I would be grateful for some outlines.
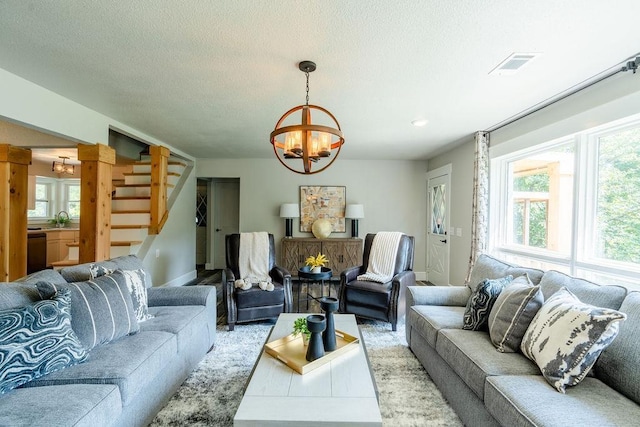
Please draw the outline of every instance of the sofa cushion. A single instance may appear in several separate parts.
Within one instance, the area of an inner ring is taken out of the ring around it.
[[[487,330],[487,325],[490,312],[497,298],[504,288],[512,282],[514,276],[507,276],[499,279],[484,279],[478,284],[470,296],[465,309],[463,321],[463,329],[475,331]]]
[[[41,281],[44,281],[56,284],[63,284],[67,282],[62,275],[56,270],[50,269],[45,269],[30,274],[26,276],[16,280],[15,282],[24,283],[34,285]]]
[[[490,313],[488,323],[490,337],[499,352],[515,352],[519,351],[522,339],[531,321],[537,313],[543,303],[543,297],[539,286],[532,286],[528,284],[515,281],[500,293]]]
[[[5,282],[0,282],[0,310],[18,308],[28,304],[42,300],[35,286],[27,283]]]
[[[4,393],[34,379],[81,362],[86,359],[87,353],[71,328],[71,318],[70,311],[71,301],[70,290],[64,289],[49,300],[41,301],[18,308],[0,311],[0,394]]]
[[[426,306],[413,306],[409,312],[408,323],[435,349],[438,331],[442,329],[461,329],[463,324],[464,307],[446,306]]]
[[[113,384],[119,387],[123,406],[127,406],[136,396],[143,389],[157,377],[163,375],[163,370],[177,355],[177,341],[176,336],[168,332],[156,331],[146,331],[134,335],[126,336],[108,344],[96,347],[91,352],[89,358],[86,362],[61,371],[56,372],[25,384],[25,387],[33,387],[70,384]]]
[[[630,426],[637,425],[640,418],[640,407],[594,377],[587,377],[579,386],[568,389],[563,396],[550,387],[541,376],[494,376],[488,378],[485,387],[485,406],[492,415],[501,425],[513,427],[532,426],[555,426],[562,427],[570,425],[581,426]]]
[[[436,351],[480,399],[483,400],[485,378],[494,375],[540,375],[539,369],[535,364],[519,353],[498,353],[490,340],[488,333],[455,329],[444,329],[439,331],[436,343]]]
[[[66,267],[60,270],[61,274],[67,282],[78,282],[87,281],[97,277],[93,275],[101,272],[114,271],[118,269],[125,270],[134,270],[141,269],[145,270],[145,284],[147,288],[152,287],[151,275],[138,257],[134,255],[126,255],[103,261],[87,263]]]
[[[537,363],[548,382],[558,391],[564,393],[567,386],[575,386],[585,377],[595,363],[599,355],[617,337],[620,322],[626,317],[623,313],[610,309],[596,307],[583,303],[564,287],[550,297],[540,309],[532,321],[522,340],[521,349],[526,356]]]
[[[640,353],[640,292],[630,292],[621,305],[620,311],[626,314],[627,318],[620,326],[619,334],[610,346],[602,352],[594,368],[597,377],[629,398],[640,404],[640,365],[637,361],[637,357]],[[633,360],[629,355],[636,355]]]
[[[586,280],[573,277],[557,271],[550,270],[545,273],[540,283],[545,300],[562,288],[565,287],[581,301],[585,303],[600,307],[610,308],[615,310],[619,309],[628,291],[624,287],[615,285],[603,286],[597,284]]]
[[[117,271],[110,275],[102,276],[86,282],[77,282],[64,285],[58,285],[42,282],[37,285],[39,291],[44,299],[60,289],[67,288],[71,290],[71,305],[72,327],[80,340],[87,349],[91,349],[98,345],[109,342],[122,336],[137,332],[139,328],[134,312],[130,293],[127,288],[125,277],[121,271]]]
[[[120,394],[117,386],[109,384],[80,384],[43,387],[34,387],[15,389],[0,398],[0,426],[17,426],[44,427],[59,426],[92,427],[104,425],[106,420],[115,420],[120,416],[122,409]]]
[[[497,259],[485,254],[481,254],[478,258],[472,270],[470,279],[467,285],[473,290],[478,283],[485,279],[494,279],[504,277],[510,275],[517,277],[526,274],[534,285],[538,284],[543,276],[544,272],[538,269],[516,266]]]
[[[185,346],[191,346],[194,340],[203,340],[208,342],[208,338],[206,333],[202,334],[202,329],[206,327],[208,321],[205,306],[161,306],[150,308],[150,313],[154,316],[140,325],[140,332],[151,331],[162,331],[171,333],[177,336],[178,353],[181,353]]]

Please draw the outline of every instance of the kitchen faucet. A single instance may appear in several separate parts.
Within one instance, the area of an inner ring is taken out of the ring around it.
[[[62,216],[64,214],[66,218],[65,219],[66,221],[64,222],[68,222],[70,218],[70,217],[67,211],[61,210],[56,216],[56,226],[59,227],[63,227],[64,225],[65,224],[61,222]]]

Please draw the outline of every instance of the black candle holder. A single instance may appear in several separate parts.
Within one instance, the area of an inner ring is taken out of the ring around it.
[[[307,327],[311,334],[306,354],[306,361],[313,361],[324,356],[324,346],[321,333],[326,329],[326,321],[324,316],[320,315],[309,315],[307,318]]]
[[[333,313],[338,310],[339,302],[337,298],[329,297],[323,297],[319,300],[321,308],[325,313],[326,321],[326,327],[322,335],[323,343],[325,351],[334,351],[337,346],[336,341],[334,317]]]

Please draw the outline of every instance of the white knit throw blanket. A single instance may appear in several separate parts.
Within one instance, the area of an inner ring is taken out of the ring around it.
[[[241,233],[240,238],[238,268],[239,268],[240,278],[246,282],[254,284],[262,281],[271,282],[269,274],[269,238],[267,232],[253,232],[251,233]]]
[[[358,276],[357,280],[385,283],[390,281],[393,277],[394,270],[399,243],[403,233],[399,232],[378,232],[374,237],[371,248],[366,273]]]

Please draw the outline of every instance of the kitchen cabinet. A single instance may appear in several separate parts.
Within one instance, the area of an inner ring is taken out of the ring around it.
[[[60,261],[66,259],[68,256],[69,250],[68,243],[79,242],[79,229],[49,229],[45,230],[47,237],[47,265],[49,266],[54,262]]]

